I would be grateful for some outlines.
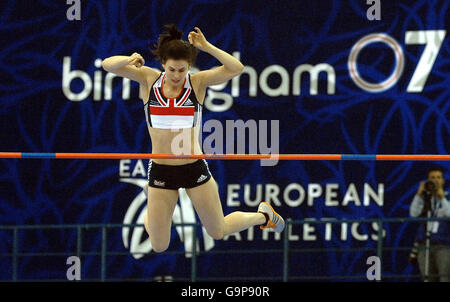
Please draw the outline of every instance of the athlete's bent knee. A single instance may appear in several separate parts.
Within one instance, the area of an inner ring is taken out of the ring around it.
[[[167,250],[168,249],[168,245],[160,246],[154,245],[156,246],[152,246],[153,251],[157,253],[161,253]]]
[[[157,241],[152,240],[151,236],[150,235],[150,231],[148,226],[146,222],[144,223],[146,231],[149,236],[150,241],[152,246],[152,250],[157,253],[159,253],[163,252],[167,250],[169,245],[169,242],[161,243]]]
[[[152,250],[157,253],[161,253],[167,250],[169,246],[169,242],[167,241],[162,242],[160,241],[154,242],[151,240],[150,239],[152,246]]]
[[[218,240],[219,240],[223,239],[224,235],[224,232],[221,230],[207,230],[207,232],[213,239]]]

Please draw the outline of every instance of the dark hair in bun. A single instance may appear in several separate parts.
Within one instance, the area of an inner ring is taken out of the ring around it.
[[[194,65],[197,55],[197,49],[191,45],[188,41],[182,40],[183,32],[177,28],[175,24],[168,24],[163,27],[167,30],[159,35],[158,43],[154,45],[155,49],[151,49],[152,54],[156,56],[156,59],[160,61],[163,65],[169,59],[179,60],[182,59],[186,60],[190,65]]]

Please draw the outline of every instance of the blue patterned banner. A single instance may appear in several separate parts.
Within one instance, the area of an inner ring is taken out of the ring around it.
[[[208,88],[203,115],[202,143],[205,150],[213,128],[208,126],[220,124],[226,147],[236,140],[234,133],[226,133],[227,123],[257,121],[257,131],[277,129],[279,154],[368,154],[367,158],[346,156],[346,161],[280,161],[273,165],[262,165],[259,160],[247,161],[210,160],[208,166],[217,181],[225,215],[235,210],[255,212],[260,201],[269,201],[285,219],[343,219],[408,217],[410,203],[431,162],[373,161],[373,154],[449,154],[450,137],[449,15],[449,0],[381,1],[379,21],[365,0],[287,1],[249,1],[227,0],[203,1],[79,0],[79,9],[65,1],[3,1],[0,5],[1,56],[0,152],[93,152],[150,153],[152,149],[137,83],[104,71],[100,65],[104,58],[138,52],[145,58],[147,66],[162,70],[147,48],[155,43],[164,24],[175,23],[186,34],[196,26],[201,28],[208,41],[240,59],[245,67],[242,74],[229,82]],[[0,164],[0,225],[143,223],[148,160],[1,159]],[[376,254],[378,235],[383,234],[385,247],[412,247],[417,223],[387,223],[380,231],[377,223],[331,223],[294,225],[289,230],[290,247],[298,251],[290,256],[290,275],[295,276],[364,276],[367,269],[366,259]],[[282,235],[254,228],[215,241],[200,228],[196,230],[199,251],[206,251],[198,257],[198,277],[255,277],[258,281],[282,276],[281,253],[267,254],[259,252],[282,248]],[[170,250],[179,254],[155,254],[143,227],[108,229],[107,250],[124,253],[107,256],[106,268],[108,278],[121,280],[171,275],[174,279],[190,277],[193,233],[191,227],[173,227]],[[19,252],[39,253],[77,252],[77,229],[31,230],[19,232]],[[18,263],[18,279],[65,279],[67,256],[50,255],[46,257],[22,257]],[[383,252],[383,275],[417,274],[417,268],[408,263],[409,249]],[[173,218],[174,223],[199,221],[186,192],[182,191]],[[100,279],[100,256],[86,255],[81,257],[82,279]],[[101,229],[84,231],[82,252],[101,251]],[[264,142],[249,131],[245,139],[245,153],[263,153],[276,137]],[[219,62],[210,55],[200,52],[193,72],[218,66]],[[11,253],[14,248],[12,231],[0,231],[0,253]],[[0,256],[0,280],[10,280],[13,271],[11,258]],[[357,251],[334,252],[335,248],[362,248]],[[311,248],[324,248],[320,253],[300,252]],[[450,178],[450,164],[434,162],[442,165]],[[249,143],[252,137],[257,140],[257,151]]]

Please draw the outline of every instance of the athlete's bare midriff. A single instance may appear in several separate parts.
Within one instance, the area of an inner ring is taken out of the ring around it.
[[[163,129],[148,127],[149,132],[152,144],[152,154],[173,154],[194,155],[203,154],[202,149],[199,142],[200,138],[200,127],[196,127],[181,129]],[[198,159],[152,159],[156,163],[170,165],[182,165],[195,162]],[[204,91],[200,91],[196,84],[195,77],[191,75],[192,87],[201,101],[203,102],[206,92],[206,88]],[[141,86],[141,94],[145,105],[149,98],[149,87]]]
[[[202,150],[199,141],[199,127],[188,128],[184,129],[161,129],[148,127],[152,144],[152,154],[181,154],[185,155],[202,154]],[[152,159],[156,163],[170,165],[181,165],[194,162],[198,159]]]

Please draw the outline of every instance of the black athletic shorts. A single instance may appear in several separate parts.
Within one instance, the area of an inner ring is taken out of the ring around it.
[[[207,164],[206,160],[202,159],[195,162],[183,165],[165,165],[156,163],[149,159],[148,174],[148,183],[150,187],[152,187],[175,190],[182,188],[193,188],[207,182],[212,177]]]

